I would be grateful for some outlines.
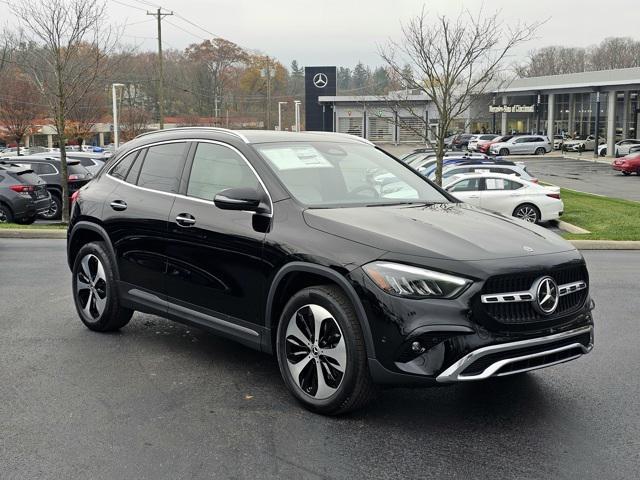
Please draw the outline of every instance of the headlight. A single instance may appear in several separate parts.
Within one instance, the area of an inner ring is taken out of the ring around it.
[[[453,298],[466,289],[472,282],[467,279],[443,273],[401,264],[382,262],[374,262],[363,266],[364,271],[375,284],[384,291],[392,295],[413,298]]]

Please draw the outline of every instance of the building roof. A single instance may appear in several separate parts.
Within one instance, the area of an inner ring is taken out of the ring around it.
[[[509,93],[522,92],[581,88],[590,89],[597,87],[620,86],[628,87],[634,85],[640,86],[640,68],[634,68],[616,69],[610,70],[592,71],[567,74],[522,78],[516,79],[505,87],[493,91],[496,93]]]

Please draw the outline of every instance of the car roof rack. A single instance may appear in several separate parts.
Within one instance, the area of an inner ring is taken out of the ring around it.
[[[140,134],[134,138],[140,138],[145,136],[162,132],[166,132],[186,130],[195,130],[216,131],[216,132],[229,134],[241,139],[245,143],[250,143],[247,137],[236,131],[224,128],[216,127],[196,126],[191,127],[175,127],[166,129],[158,130],[154,130]]]

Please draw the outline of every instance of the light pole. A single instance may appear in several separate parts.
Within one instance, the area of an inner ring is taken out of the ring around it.
[[[296,132],[300,132],[300,107],[301,101],[297,100],[294,101],[295,109],[295,124]]]
[[[282,105],[285,105],[289,103],[285,101],[279,101],[278,104],[278,130],[281,131],[282,131],[282,110],[281,112]]]
[[[112,96],[113,118],[114,144],[115,148],[117,149],[119,145],[119,140],[117,108],[117,102],[116,87],[123,87],[126,85],[119,83],[112,83]]]

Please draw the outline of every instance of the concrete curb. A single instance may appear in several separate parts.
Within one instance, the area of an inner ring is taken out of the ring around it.
[[[577,226],[561,220],[558,220],[557,223],[558,224],[558,228],[569,233],[576,234],[588,234],[592,232]]]
[[[21,229],[0,229],[0,238],[11,238],[34,239],[65,239],[67,235],[67,229]]]
[[[640,241],[620,241],[598,240],[569,240],[577,249],[582,250],[640,250]]]

